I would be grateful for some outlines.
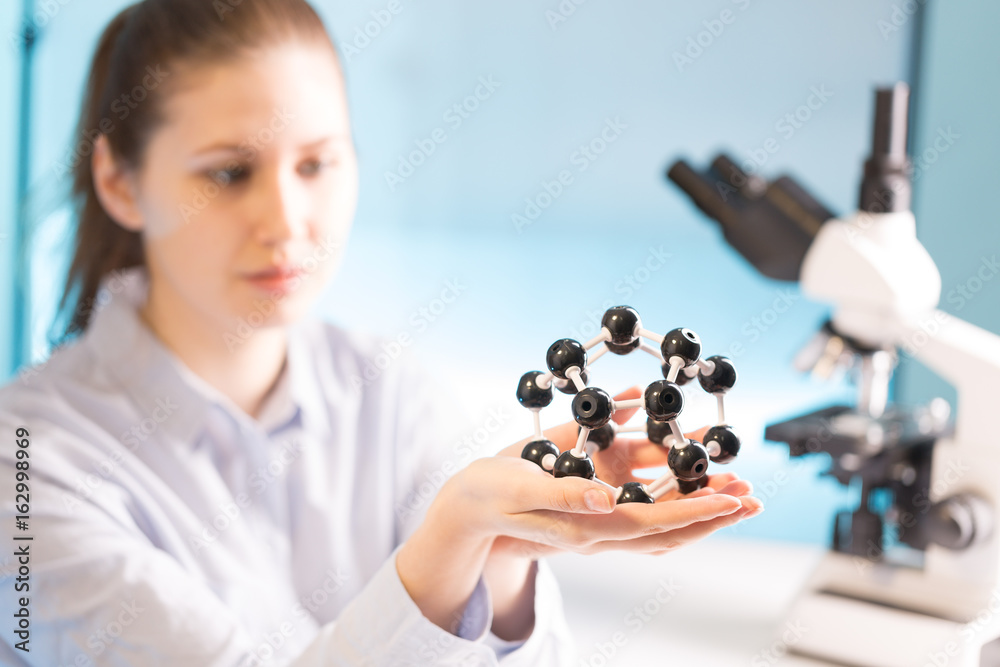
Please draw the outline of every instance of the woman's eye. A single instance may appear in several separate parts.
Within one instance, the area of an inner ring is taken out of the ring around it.
[[[208,171],[208,176],[213,180],[220,185],[227,185],[244,180],[249,176],[249,170],[242,166],[237,166],[226,168]]]
[[[333,165],[333,161],[327,160],[328,161],[318,160],[309,160],[300,167],[300,173],[306,176],[315,175],[327,168]]]

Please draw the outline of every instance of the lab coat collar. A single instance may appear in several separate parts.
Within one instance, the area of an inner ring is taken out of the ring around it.
[[[301,349],[308,343],[302,326],[289,326],[288,354],[281,375],[262,408],[259,420],[254,420],[223,394],[194,373],[159,340],[140,318],[138,310],[145,302],[148,292],[148,273],[144,267],[133,267],[113,274],[102,280],[96,301],[96,308],[83,339],[126,394],[134,401],[142,415],[151,415],[168,403],[172,415],[158,426],[173,439],[192,448],[199,444],[210,410],[222,409],[241,430],[257,428],[269,432],[277,430],[300,418],[306,419],[311,427],[323,431],[329,426],[307,350]]]

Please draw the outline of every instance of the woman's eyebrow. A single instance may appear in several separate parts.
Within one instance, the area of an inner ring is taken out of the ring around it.
[[[247,141],[238,142],[226,141],[221,141],[209,145],[194,152],[191,156],[198,157],[209,153],[220,152],[239,152],[241,147],[245,149],[248,144]],[[302,144],[299,148],[306,149],[316,148],[327,144],[340,143],[346,143],[351,141],[350,135],[346,133],[337,133],[339,134],[330,135]]]
[[[300,148],[305,149],[316,148],[327,144],[336,143],[343,143],[350,142],[351,139],[349,134],[341,133],[342,134],[329,135],[307,143],[302,144]]]

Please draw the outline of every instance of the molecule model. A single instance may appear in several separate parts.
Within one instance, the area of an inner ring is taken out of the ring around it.
[[[649,485],[631,481],[616,489],[618,504],[632,502],[651,503],[675,489],[685,494],[706,486],[709,460],[723,465],[734,459],[740,450],[740,440],[725,420],[724,395],[736,384],[737,372],[731,361],[721,355],[701,360],[701,339],[691,329],[677,328],[663,335],[644,329],[637,312],[629,306],[616,306],[607,310],[602,319],[602,331],[584,344],[569,338],[556,340],[545,354],[548,371],[529,371],[520,378],[517,390],[518,402],[532,412],[534,425],[533,437],[524,447],[521,456],[557,477],[578,476],[607,484],[597,478],[592,455],[611,446],[619,433],[644,433],[650,441],[668,449],[668,471]],[[641,398],[615,401],[604,389],[588,385],[588,366],[606,353],[625,355],[636,350],[646,352],[659,360],[663,378],[654,381],[647,386]],[[680,388],[696,377],[703,389],[717,398],[718,422],[706,432],[702,444],[685,436],[677,421],[684,407],[684,395]],[[540,412],[554,401],[553,387],[572,396],[572,416],[580,427],[574,448],[562,452],[542,434]],[[612,418],[616,411],[641,407],[646,416],[644,423],[633,425],[618,425]]]

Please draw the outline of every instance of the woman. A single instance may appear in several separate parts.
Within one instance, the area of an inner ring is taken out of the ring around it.
[[[368,383],[353,382],[379,350],[376,343],[304,316],[335,270],[355,209],[359,178],[342,75],[331,39],[306,0],[146,0],[123,10],[105,30],[93,61],[79,131],[83,155],[73,171],[80,223],[63,305],[70,310],[69,339],[47,362],[0,391],[0,424],[6,437],[21,428],[17,446],[2,449],[3,530],[28,536],[30,571],[20,602],[4,595],[5,613],[30,612],[29,633],[4,635],[7,661],[27,665],[488,664],[556,664],[573,658],[553,578],[538,557],[556,551],[668,551],[761,510],[747,483],[722,475],[692,497],[617,510],[606,486],[583,479],[555,479],[518,457],[519,444],[455,473],[429,504],[415,508],[407,500],[429,473],[447,471],[420,376],[399,361]],[[665,462],[658,448],[647,442],[624,448],[625,460],[597,460],[599,475],[617,484],[631,479],[631,469]],[[570,425],[548,432],[563,450],[571,445],[575,429]],[[30,490],[29,508],[15,504],[17,472]],[[15,529],[15,515],[28,515],[25,531]]]

